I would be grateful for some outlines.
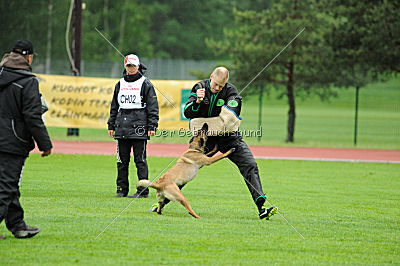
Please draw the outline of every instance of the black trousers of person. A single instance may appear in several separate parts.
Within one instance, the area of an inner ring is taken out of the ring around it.
[[[262,199],[261,201],[261,205],[256,202],[261,198],[265,198],[260,179],[258,167],[253,155],[247,145],[243,140],[241,136],[235,135],[237,136],[224,136],[208,137],[206,147],[205,153],[212,150],[218,144],[218,151],[223,153],[231,149],[231,148],[235,148],[235,152],[229,155],[228,157],[238,168],[245,181],[245,182],[254,202],[255,202],[259,209],[262,205],[262,203],[266,200]],[[170,201],[166,198],[163,203],[163,206]],[[178,187],[181,189],[183,186]]]
[[[0,223],[5,219],[6,226],[12,233],[18,230],[23,229],[27,226],[24,221],[24,212],[19,200],[20,197],[19,184],[21,180],[26,157],[0,152]]]
[[[118,172],[116,184],[117,184],[117,193],[122,193],[127,195],[129,191],[129,178],[128,180],[129,173],[130,155],[133,150],[134,160],[137,170],[137,175],[139,180],[148,179],[148,167],[146,157],[147,157],[146,150],[147,140],[137,139],[118,139],[118,146],[117,151],[118,157],[117,168]],[[138,192],[142,195],[148,195],[150,189],[142,187],[138,187]]]

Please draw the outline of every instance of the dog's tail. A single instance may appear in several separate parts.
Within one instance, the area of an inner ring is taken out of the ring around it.
[[[139,187],[139,186],[146,187],[150,187],[156,189],[160,188],[159,187],[158,184],[155,183],[150,181],[151,180],[140,180],[137,184],[136,186]]]

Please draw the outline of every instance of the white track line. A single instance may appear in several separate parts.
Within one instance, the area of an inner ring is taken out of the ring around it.
[[[257,159],[278,160],[284,160],[313,161],[319,161],[338,162],[342,162],[363,163],[385,163],[400,164],[400,161],[386,160],[377,160],[357,159],[352,159],[332,158],[317,158],[289,157],[285,157],[265,156],[253,156]]]

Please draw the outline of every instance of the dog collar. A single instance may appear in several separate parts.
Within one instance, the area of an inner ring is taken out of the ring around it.
[[[202,153],[204,152],[198,149],[192,148],[187,149],[190,151],[193,151]]]

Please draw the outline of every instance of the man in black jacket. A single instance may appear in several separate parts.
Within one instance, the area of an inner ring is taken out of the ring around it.
[[[158,112],[158,104],[156,94],[153,86],[149,80],[144,76],[144,71],[145,67],[139,62],[139,58],[135,54],[130,54],[125,57],[124,62],[125,70],[123,74],[123,78],[116,84],[110,110],[110,117],[108,121],[108,128],[109,136],[115,138],[118,143],[117,152],[118,156],[117,161],[118,176],[117,177],[117,192],[116,197],[126,197],[129,191],[129,183],[128,176],[129,172],[130,154],[132,148],[137,171],[138,180],[148,179],[148,167],[146,157],[146,149],[147,141],[150,137],[155,135],[158,124],[159,117]],[[149,189],[140,186],[135,194],[128,196],[134,198],[148,198]]]
[[[24,221],[24,213],[19,200],[20,194],[19,187],[26,158],[34,147],[36,142],[40,151],[42,151],[42,157],[47,156],[51,153],[52,145],[45,126],[42,119],[42,107],[37,78],[31,72],[32,70],[31,65],[33,58],[33,45],[28,41],[21,40],[16,43],[12,52],[4,55],[0,65],[0,223],[4,218],[7,228],[18,238],[30,238],[40,232],[39,228],[34,228],[27,225]]]
[[[214,70],[209,79],[201,81],[194,86],[191,91],[190,96],[184,108],[184,114],[186,118],[197,118],[201,117],[206,118],[219,116],[222,106],[225,105],[231,109],[239,116],[241,111],[242,99],[237,90],[232,84],[228,83],[229,73],[227,69],[223,67],[219,67]],[[273,206],[265,208],[266,197],[263,192],[257,164],[249,148],[242,138],[238,131],[218,136],[209,136],[206,143],[207,148],[206,153],[212,150],[217,145],[219,151],[223,153],[235,147],[235,152],[228,156],[231,161],[236,164],[245,181],[249,191],[258,209],[260,219],[268,219],[276,213],[277,209]],[[163,203],[169,203],[168,198]]]

